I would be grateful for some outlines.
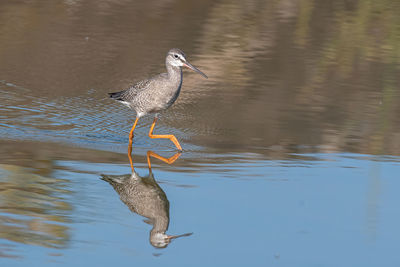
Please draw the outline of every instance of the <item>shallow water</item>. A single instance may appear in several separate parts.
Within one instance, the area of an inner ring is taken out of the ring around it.
[[[210,266],[399,266],[400,259],[395,247],[400,239],[398,197],[400,162],[399,108],[400,46],[400,5],[391,1],[332,2],[328,1],[249,1],[245,3],[225,1],[73,1],[1,1],[0,9],[0,264],[6,266],[45,265],[90,266],[143,264],[147,265]],[[174,46],[185,51],[190,61],[210,77],[206,80],[197,74],[185,71],[182,92],[177,102],[160,117],[155,133],[174,133],[185,151],[171,166],[155,158],[151,158],[153,181],[149,175],[146,155],[149,150],[168,158],[175,154],[173,144],[167,140],[154,140],[146,136],[153,117],[142,118],[135,132],[133,158],[138,177],[129,179],[131,172],[127,155],[128,133],[135,116],[133,112],[107,98],[107,92],[126,88],[131,83],[163,71],[165,53]],[[150,231],[158,226],[169,235],[187,235],[174,239],[168,244],[155,243]],[[130,187],[114,188],[111,182],[131,181]],[[140,193],[147,194],[152,204],[141,205]],[[150,207],[151,214],[144,215],[143,205]],[[136,193],[122,193],[128,188]],[[148,186],[140,188],[139,180]]]

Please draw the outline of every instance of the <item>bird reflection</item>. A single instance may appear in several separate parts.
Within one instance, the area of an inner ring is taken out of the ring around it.
[[[131,211],[147,218],[144,222],[154,225],[150,232],[150,244],[157,248],[163,248],[167,247],[171,240],[179,237],[191,235],[193,233],[188,233],[180,235],[168,235],[166,234],[169,224],[169,202],[165,193],[156,181],[153,175],[151,167],[150,157],[154,157],[170,164],[172,164],[182,154],[178,152],[170,158],[163,157],[152,151],[147,151],[147,159],[149,171],[148,176],[142,177],[132,167],[132,174],[122,175],[102,175],[102,179],[111,185],[119,195],[123,203],[128,206]],[[130,159],[132,163],[131,156]]]

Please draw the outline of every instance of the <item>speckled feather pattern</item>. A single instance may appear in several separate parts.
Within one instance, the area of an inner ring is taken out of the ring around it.
[[[166,60],[167,73],[163,73],[155,76],[149,79],[143,80],[135,84],[126,90],[119,92],[110,94],[111,97],[125,104],[136,111],[138,117],[151,113],[158,113],[170,107],[175,102],[179,95],[182,84],[182,70],[180,66],[175,66],[170,63]],[[183,52],[178,49],[173,49],[169,51],[169,53],[173,52],[177,53],[178,52],[184,56]]]
[[[103,175],[102,179],[110,183],[119,195],[122,202],[128,206],[131,211],[136,213],[149,219],[154,227],[153,229],[154,233],[159,232],[164,233],[168,229],[169,221],[169,202],[165,193],[157,183],[151,172],[148,177],[140,177],[135,171],[130,175]]]

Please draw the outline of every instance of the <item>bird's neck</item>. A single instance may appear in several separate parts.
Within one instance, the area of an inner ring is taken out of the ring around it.
[[[167,70],[168,78],[171,80],[178,80],[182,79],[182,68],[180,67],[167,64]]]
[[[152,232],[157,233],[155,232],[164,233],[167,231],[169,224],[169,210],[167,211],[163,210],[152,219],[154,219],[153,223],[153,227],[151,231]]]

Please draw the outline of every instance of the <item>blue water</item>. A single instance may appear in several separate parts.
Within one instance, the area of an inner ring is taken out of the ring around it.
[[[65,241],[60,247],[52,248],[2,241],[2,248],[10,247],[9,255],[21,257],[16,259],[0,259],[7,266],[35,265],[96,266],[116,265],[127,266],[142,264],[149,266],[167,265],[184,266],[223,265],[244,266],[397,266],[400,262],[396,247],[400,234],[398,227],[400,220],[397,189],[400,185],[397,174],[400,170],[399,157],[378,157],[345,153],[341,154],[318,154],[300,155],[313,160],[262,160],[230,163],[224,165],[224,172],[213,166],[203,166],[191,171],[184,171],[185,157],[180,171],[166,170],[153,166],[153,174],[170,201],[170,225],[167,232],[174,234],[193,232],[193,235],[173,240],[166,249],[157,249],[151,246],[149,240],[150,226],[143,222],[143,217],[129,211],[109,184],[100,179],[100,174],[127,174],[131,171],[127,164],[105,164],[75,161],[58,161],[51,177],[59,180],[58,189],[62,188],[64,192],[55,193],[55,197],[69,204],[71,209],[57,214],[67,218],[61,225],[67,228]],[[136,166],[136,171],[142,175],[148,174],[147,166],[142,163]],[[3,212],[1,216],[14,216]]]
[[[243,1],[139,1],[85,0],[21,1],[0,1],[0,266],[288,266],[400,267],[398,248],[400,237],[399,179],[400,167],[400,52],[400,5],[395,1],[248,0]],[[151,158],[153,179],[147,166],[146,151],[151,150],[165,157],[173,157],[175,146],[168,140],[149,139],[148,132],[154,117],[140,118],[133,142],[133,155],[136,174],[132,176],[127,154],[128,135],[136,114],[108,97],[108,93],[127,88],[136,82],[165,71],[165,55],[173,46],[182,49],[191,63],[203,71],[209,79],[184,69],[182,89],[175,104],[160,116],[155,129],[155,134],[174,134],[183,148],[183,154],[171,165]],[[171,241],[169,235],[184,235]]]

